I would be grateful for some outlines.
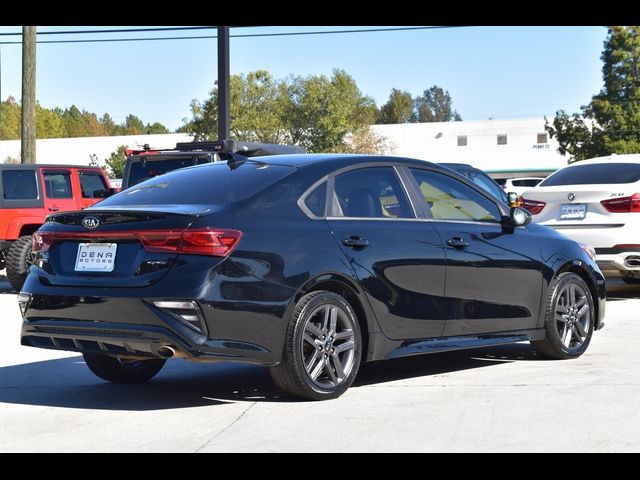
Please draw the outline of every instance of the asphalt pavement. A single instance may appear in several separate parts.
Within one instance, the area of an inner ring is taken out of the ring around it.
[[[283,395],[272,385],[266,368],[231,364],[198,364],[171,359],[160,374],[146,385],[127,386],[105,383],[91,374],[78,354],[19,346],[20,316],[15,294],[4,277],[0,279],[0,452],[372,452],[410,451],[445,452],[583,452],[640,451],[640,354],[640,289],[622,285],[611,290],[604,330],[596,332],[587,353],[573,361],[547,361],[537,358],[527,343],[393,360],[364,365],[353,387],[337,400],[305,403]]]

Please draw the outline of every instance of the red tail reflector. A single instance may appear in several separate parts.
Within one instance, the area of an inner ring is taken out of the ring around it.
[[[32,253],[46,252],[55,240],[69,239],[78,241],[87,240],[139,240],[147,252],[158,253],[176,253],[206,255],[223,257],[229,255],[238,244],[243,234],[239,230],[201,228],[197,229],[175,230],[110,231],[106,232],[93,231],[89,232],[37,232],[33,234]]]
[[[532,215],[536,215],[540,213],[544,208],[547,204],[544,202],[538,201],[522,198],[521,202],[522,208],[528,210]]]
[[[637,193],[629,197],[624,197],[605,200],[600,202],[609,212],[616,213],[623,213],[640,212],[640,194]]]

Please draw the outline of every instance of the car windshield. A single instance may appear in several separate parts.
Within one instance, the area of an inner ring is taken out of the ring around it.
[[[578,185],[593,184],[618,184],[633,183],[640,180],[640,163],[600,163],[594,164],[578,165],[560,169],[538,185],[541,187],[548,186]]]

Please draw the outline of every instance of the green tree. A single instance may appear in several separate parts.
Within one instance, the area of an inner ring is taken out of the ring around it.
[[[126,155],[125,150],[128,148],[124,145],[120,145],[117,150],[111,153],[109,157],[105,161],[105,165],[103,168],[107,173],[110,178],[122,178],[124,173],[124,169],[126,161]]]
[[[87,136],[87,128],[85,119],[81,111],[74,105],[64,110],[61,117],[66,137],[82,137]]]
[[[411,123],[416,121],[416,116],[414,110],[414,100],[411,94],[406,91],[401,91],[395,88],[393,88],[388,100],[380,109],[376,123],[383,124],[388,124]]]
[[[108,113],[104,113],[100,118],[99,121],[102,127],[102,131],[104,132],[104,135],[109,136],[116,135],[116,125],[112,118]]]
[[[21,131],[21,111],[20,106],[16,101],[14,97],[9,96],[6,101],[0,103],[1,112],[0,113],[0,139],[4,140],[15,139],[19,139]]]
[[[346,148],[346,135],[374,121],[377,109],[372,98],[362,94],[352,78],[343,71],[335,70],[330,78],[323,76],[293,77],[275,81],[267,71],[257,71],[244,75],[232,75],[230,84],[231,106],[231,134],[234,139],[275,143],[292,143],[306,147],[309,152],[328,152]],[[193,99],[191,106],[193,118],[182,130],[194,135],[196,139],[215,138],[217,130],[217,87],[213,88],[209,98],[202,102]]]
[[[37,138],[59,138],[64,136],[65,131],[60,114],[54,110],[43,108],[37,102],[36,107],[36,128]]]
[[[132,114],[126,116],[124,124],[122,126],[122,135],[138,135],[145,134],[145,128],[144,124],[141,119],[136,116]]]
[[[417,112],[418,122],[437,122],[460,121],[462,120],[461,116],[452,108],[452,100],[448,91],[444,91],[441,87],[434,85],[423,92],[423,96],[418,96],[415,101],[415,108]]]
[[[156,122],[152,124],[147,124],[145,128],[145,133],[148,134],[167,134],[171,132],[162,124],[158,122]]]
[[[557,112],[552,125],[547,121],[545,127],[551,137],[555,137],[559,144],[559,153],[571,155],[570,162],[616,153],[621,154],[640,152],[640,26],[610,26],[601,57],[604,86],[600,92],[593,96],[589,104],[581,107],[581,113],[568,114],[562,110]]]

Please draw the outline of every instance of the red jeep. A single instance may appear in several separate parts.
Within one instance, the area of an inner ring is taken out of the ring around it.
[[[6,268],[8,280],[16,290],[20,290],[27,276],[31,262],[31,236],[44,222],[47,215],[54,212],[78,210],[85,208],[112,194],[108,178],[99,167],[35,164],[7,165],[0,164],[0,269]]]

